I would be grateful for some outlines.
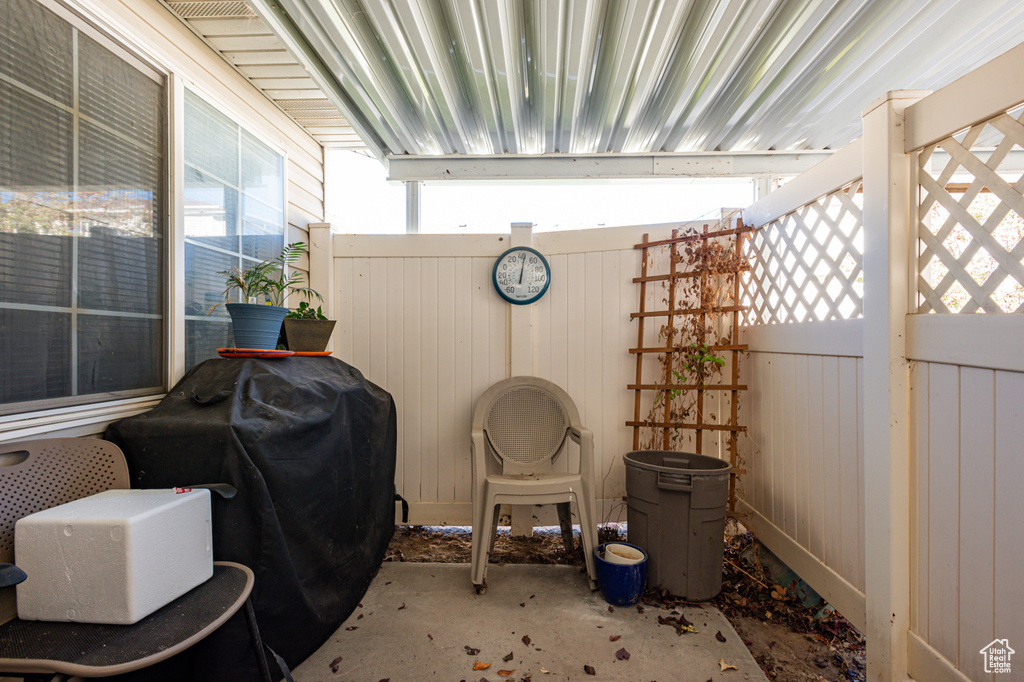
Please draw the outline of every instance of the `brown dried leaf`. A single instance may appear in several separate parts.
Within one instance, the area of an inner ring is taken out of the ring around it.
[[[343,659],[343,657],[339,656],[333,660],[330,664],[330,666],[332,673],[337,673],[339,669],[339,666]]]
[[[497,673],[500,677],[508,677],[515,673],[515,669],[511,669],[513,670],[498,670]]]
[[[522,638],[523,643],[528,646],[530,645],[531,641],[530,637],[528,635],[524,635]]]
[[[613,635],[609,637],[609,641],[612,642],[618,641],[621,637],[621,635]]]
[[[349,626],[345,628],[347,632],[348,631],[353,631],[359,628],[357,627],[359,626]]]
[[[715,636],[718,641],[723,643],[727,641],[725,636],[720,632],[722,631],[718,631]]]
[[[502,658],[503,662],[508,662],[512,660],[514,656],[513,652],[510,651],[509,653]]]
[[[736,666],[726,663],[723,659],[719,659],[719,663],[722,671],[723,672],[730,669],[735,670],[739,670]]]
[[[398,610],[403,610],[406,608],[406,604],[404,602],[399,608],[398,606]]]
[[[615,653],[617,660],[629,660],[630,656],[629,652],[626,649],[622,648]]]
[[[489,663],[484,663],[476,661],[472,669],[476,671],[481,670],[485,670],[489,668],[491,664]]]
[[[594,676],[596,673],[595,669],[592,666],[588,665],[584,665],[584,670],[586,674]]]
[[[550,671],[545,668],[542,666],[540,666],[540,671],[544,674],[550,674]]]
[[[472,656],[478,655],[480,653],[480,649],[471,647],[467,645],[464,648],[467,655]]]

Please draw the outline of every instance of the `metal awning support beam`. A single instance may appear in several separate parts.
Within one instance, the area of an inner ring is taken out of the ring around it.
[[[793,152],[752,152],[718,153],[714,152],[639,154],[551,155],[528,156],[522,155],[470,156],[391,156],[387,158],[390,181],[485,180],[529,180],[706,177],[740,177],[794,175],[803,172],[833,153],[833,150],[808,150]]]

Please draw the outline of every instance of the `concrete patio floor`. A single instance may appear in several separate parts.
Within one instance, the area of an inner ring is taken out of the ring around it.
[[[488,591],[478,596],[470,585],[469,564],[388,563],[384,563],[356,611],[318,651],[293,671],[296,682],[338,681],[351,682],[401,682],[430,679],[473,682],[531,679],[535,682],[562,680],[605,680],[685,682],[767,680],[723,614],[712,606],[687,606],[682,612],[699,632],[677,635],[674,627],[658,625],[658,616],[670,613],[646,606],[641,614],[636,607],[609,607],[599,592],[591,593],[586,576],[576,567],[549,565],[493,565],[488,568]],[[485,671],[472,670],[477,661],[491,664]],[[628,660],[616,659],[620,648],[629,652]],[[721,671],[720,659],[738,668]],[[499,676],[498,670],[515,670],[509,677]],[[585,673],[584,665],[592,666],[596,675]],[[466,646],[481,650],[468,656]],[[330,664],[340,658],[335,674]],[[722,642],[715,637],[720,632],[726,641]]]

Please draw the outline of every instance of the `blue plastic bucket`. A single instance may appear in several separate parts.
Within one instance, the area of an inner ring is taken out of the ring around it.
[[[598,583],[605,600],[610,604],[618,606],[627,606],[637,603],[643,594],[647,582],[648,556],[644,550],[634,545],[618,542],[620,543],[604,543],[594,549],[597,571]],[[604,558],[605,549],[607,544],[621,544],[636,550],[643,554],[643,559],[633,564],[611,563]]]

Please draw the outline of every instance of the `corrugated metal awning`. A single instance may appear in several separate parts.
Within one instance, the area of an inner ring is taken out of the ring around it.
[[[1024,40],[1024,3],[1014,0],[482,0],[249,0],[251,5],[379,157],[719,153],[836,149],[860,135],[860,109],[891,89],[937,89]]]

